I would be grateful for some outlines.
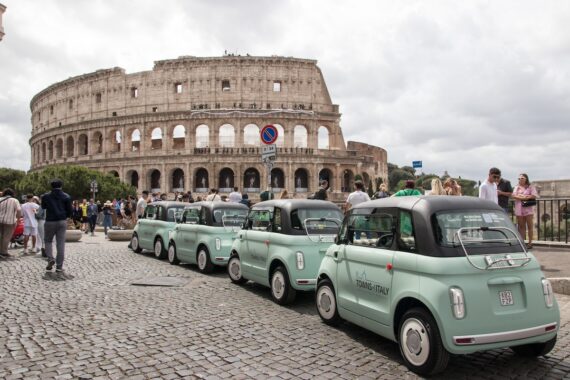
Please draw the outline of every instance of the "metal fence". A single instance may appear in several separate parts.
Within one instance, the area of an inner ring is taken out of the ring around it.
[[[570,198],[554,198],[550,199],[537,199],[537,204],[535,208],[534,221],[535,232],[536,240],[541,241],[547,241],[560,242],[568,244],[569,240],[570,208]],[[514,201],[511,201],[510,206],[515,224],[517,219],[514,216]]]

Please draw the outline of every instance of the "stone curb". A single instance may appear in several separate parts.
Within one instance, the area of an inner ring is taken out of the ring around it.
[[[570,278],[549,278],[550,281],[554,292],[557,293],[566,295],[570,295]]]
[[[114,241],[130,241],[133,233],[133,230],[108,230],[107,237],[108,235],[109,240]]]

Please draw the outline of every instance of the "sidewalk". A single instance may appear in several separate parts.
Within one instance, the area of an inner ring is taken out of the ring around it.
[[[536,242],[534,247],[531,251],[539,261],[544,275],[551,280],[552,285],[555,292],[563,294],[570,295],[570,249],[565,247],[564,248],[543,246],[537,245]]]

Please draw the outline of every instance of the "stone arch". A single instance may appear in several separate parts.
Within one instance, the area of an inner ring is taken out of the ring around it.
[[[259,127],[255,124],[249,124],[244,127],[243,132],[243,145],[246,146],[259,146],[260,144],[260,131]]]
[[[151,132],[151,150],[157,150],[162,149],[163,145],[163,136],[162,129],[158,127],[155,127]]]
[[[109,139],[109,147],[110,147],[109,151],[112,152],[121,152],[122,135],[120,131],[119,130],[115,130],[110,134]]]
[[[48,143],[48,159],[51,160],[54,158],[54,145],[53,140],[50,140]]]
[[[370,175],[366,172],[362,172],[362,181],[365,187],[365,191],[366,190],[370,187]]]
[[[295,149],[296,148],[307,148],[308,144],[308,137],[307,128],[303,125],[296,125],[294,128],[294,138],[293,140]]]
[[[196,169],[194,177],[194,181],[195,191],[198,192],[208,192],[209,186],[209,174],[207,169],[202,167]]]
[[[235,147],[235,129],[233,125],[231,124],[224,124],[219,127],[219,146],[222,147]]]
[[[171,177],[171,191],[174,192],[183,192],[185,187],[185,175],[183,169],[179,168],[175,168],[172,172]]]
[[[131,151],[139,151],[141,146],[141,134],[140,129],[136,128],[130,133],[131,147]]]
[[[343,172],[343,180],[341,188],[341,191],[346,192],[351,192],[354,186],[354,175],[353,171],[349,169],[345,169]]]
[[[209,127],[204,124],[202,124],[198,126],[197,125],[195,135],[196,147],[199,148],[205,148],[209,147],[210,143],[209,141],[210,135]]]
[[[327,168],[323,168],[319,173],[319,179],[318,177],[319,182],[322,180],[327,180],[329,185],[329,188],[333,188],[334,180],[334,178],[333,171]]]
[[[330,132],[327,126],[320,126],[318,129],[318,149],[326,149],[326,150],[330,149]]]
[[[86,134],[80,134],[78,138],[78,155],[88,155],[88,138]]]
[[[255,167],[250,167],[244,171],[243,178],[243,186],[244,192],[259,192],[261,185],[261,178],[260,173]]]
[[[63,156],[63,140],[62,138],[58,138],[56,142],[55,149],[55,157],[58,158],[62,158]]]
[[[309,187],[309,183],[308,178],[309,178],[308,171],[304,168],[298,168],[295,172],[294,176],[295,184],[294,182],[295,192],[300,193],[308,192]]]
[[[41,159],[44,163],[46,161],[47,157],[47,147],[45,142],[42,143],[41,154]]]
[[[235,186],[234,175],[234,171],[230,168],[226,167],[221,170],[220,169],[219,178],[219,187],[221,192],[229,192],[233,191],[233,187]]]
[[[285,189],[285,176],[283,170],[279,168],[273,168],[271,171],[271,182],[270,186],[272,187],[274,192],[280,192],[284,187]]]
[[[186,130],[185,126],[180,124],[174,127],[172,131],[173,145],[173,149],[185,149]]]
[[[161,190],[161,174],[160,170],[156,169],[150,169],[148,172],[148,186],[151,190],[151,192],[160,192]]]
[[[93,146],[92,153],[94,154],[98,154],[103,153],[103,137],[101,132],[97,131],[95,131],[92,136],[92,141],[91,139]]]
[[[120,178],[120,176],[118,172],[119,171],[114,170],[110,170],[108,173],[108,174],[114,176],[112,177]]]
[[[73,157],[74,155],[74,146],[75,148],[74,140],[73,136],[68,136],[66,140],[66,153],[67,157]]]
[[[282,125],[273,123],[275,124],[271,124],[274,125],[278,131],[278,137],[275,143],[277,147],[281,148],[284,147],[285,143],[285,135],[284,128]]]
[[[135,170],[128,170],[126,174],[126,179],[127,183],[136,188],[138,188],[139,182],[139,175],[137,171]]]

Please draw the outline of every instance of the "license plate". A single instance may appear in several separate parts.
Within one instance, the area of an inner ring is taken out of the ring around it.
[[[506,306],[513,305],[514,303],[512,292],[508,290],[504,291],[499,292],[499,296],[501,304],[501,306]]]

